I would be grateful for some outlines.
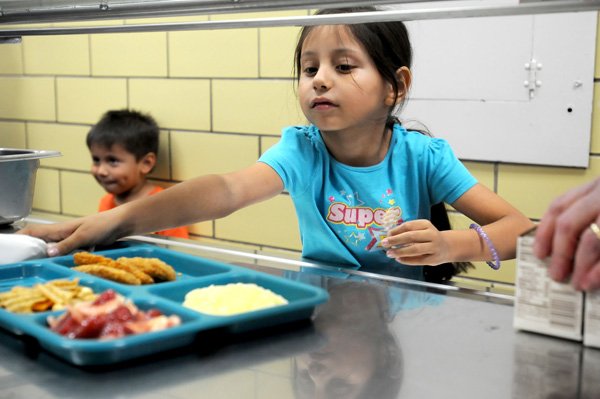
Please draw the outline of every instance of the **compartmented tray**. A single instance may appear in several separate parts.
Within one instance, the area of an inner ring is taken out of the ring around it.
[[[73,256],[68,256],[18,263],[0,267],[0,292],[8,291],[15,286],[31,286],[57,279],[71,279],[78,276],[80,285],[89,287],[97,294],[110,288],[129,299],[141,310],[156,308],[166,315],[178,315],[182,321],[180,325],[163,330],[105,340],[93,339],[71,339],[50,330],[47,323],[48,316],[59,316],[64,310],[28,314],[12,313],[0,307],[0,326],[15,334],[31,337],[39,343],[40,347],[69,362],[79,366],[96,366],[122,362],[136,358],[193,344],[200,333],[220,329],[233,334],[277,326],[282,324],[310,318],[316,305],[327,301],[329,295],[323,289],[302,283],[248,269],[148,245],[120,249],[100,251],[95,253],[109,258],[132,257],[158,258],[172,266],[177,274],[177,280],[138,286],[121,284],[71,269],[74,265]],[[284,297],[288,304],[229,316],[216,316],[197,312],[182,305],[186,293],[192,289],[238,282],[254,283]]]

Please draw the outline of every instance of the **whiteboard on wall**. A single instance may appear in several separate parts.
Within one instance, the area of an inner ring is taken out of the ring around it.
[[[460,159],[468,160],[577,167],[587,167],[589,161],[593,95],[597,12],[581,12],[527,16],[471,18],[407,22],[414,50],[413,83],[409,99],[401,113],[401,119],[407,121],[414,120],[426,126],[434,136],[447,139]]]

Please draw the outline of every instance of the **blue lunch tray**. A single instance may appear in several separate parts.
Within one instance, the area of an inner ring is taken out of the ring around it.
[[[310,318],[316,305],[327,301],[329,296],[325,289],[255,271],[157,247],[143,245],[129,248],[94,252],[99,255],[115,259],[119,257],[136,257],[159,258],[173,267],[177,274],[177,280],[138,286],[121,284],[70,269],[74,266],[73,256],[66,256],[18,263],[0,267],[0,292],[8,291],[14,286],[30,286],[56,279],[71,279],[78,276],[80,286],[89,286],[96,294],[111,288],[130,300],[141,310],[156,308],[168,316],[175,314],[181,318],[181,325],[159,331],[127,336],[122,338],[106,340],[90,339],[69,339],[50,330],[47,323],[48,315],[58,316],[65,311],[50,311],[31,314],[17,314],[0,308],[0,326],[15,334],[29,336],[37,340],[40,347],[69,362],[79,366],[93,366],[117,363],[152,354],[189,345],[194,342],[198,333],[221,328],[235,334]],[[230,316],[216,316],[205,314],[183,307],[182,303],[186,293],[192,289],[238,282],[257,284],[284,297],[288,304]]]

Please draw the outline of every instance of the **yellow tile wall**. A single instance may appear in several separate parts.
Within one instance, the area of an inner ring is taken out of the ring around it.
[[[279,141],[279,137],[262,137],[261,140],[261,154],[263,153],[278,142]]]
[[[56,120],[56,116],[55,87],[54,78],[44,77],[4,77],[0,76],[0,111],[0,118],[12,119],[44,121],[52,121]]]
[[[65,77],[63,78],[57,78],[57,97],[58,121],[62,122],[81,123],[85,123],[92,124],[96,123],[103,113],[110,109],[118,109],[127,107],[127,81],[123,79],[97,78],[79,78]]]
[[[171,170],[170,166],[171,162],[170,151],[170,139],[169,132],[162,130],[159,136],[159,151],[157,155],[158,160],[154,170],[150,173],[149,177],[159,179],[169,180],[171,177]]]
[[[4,122],[0,121],[0,148],[27,148],[26,139],[25,123],[19,122]]]
[[[13,44],[6,44],[0,45],[0,70],[5,74],[23,74],[22,49],[22,43],[15,43]]]
[[[207,133],[173,131],[171,137],[172,165],[173,179],[178,180],[186,180],[200,175],[218,173],[226,173],[247,167],[255,163],[259,155],[257,138],[240,135],[232,135],[222,134],[218,135]]]
[[[89,75],[90,71],[89,48],[89,35],[70,35],[68,36],[27,36],[23,38],[24,64],[25,74],[31,74],[56,75]],[[69,62],[65,62],[68,58]]]
[[[91,73],[95,76],[138,76],[167,77],[167,32],[145,32],[143,33],[130,33],[91,35]]]
[[[62,158],[44,160],[38,172],[34,201],[34,211],[69,217],[94,213],[103,190],[89,174],[90,160],[84,139],[88,130],[106,110],[128,107],[151,113],[161,126],[159,162],[151,177],[156,184],[167,186],[204,173],[223,173],[252,164],[261,154],[278,141],[282,127],[306,122],[298,106],[294,89],[292,57],[299,29],[295,27],[270,28],[43,37],[27,37],[22,44],[0,45],[0,146],[59,150],[64,154]],[[600,175],[600,83],[595,83],[595,92],[589,169],[576,169],[479,162],[465,162],[467,167],[479,181],[505,198],[534,220],[538,220],[552,199],[566,190]],[[190,227],[193,237],[200,240],[263,250],[299,251],[300,243],[295,211],[288,195],[282,194],[266,202],[239,211],[221,220],[198,223]],[[493,272],[484,262],[477,262],[475,270],[469,272],[467,277],[509,283],[514,281],[514,261],[507,261],[499,272]],[[307,15],[305,11],[201,16],[193,20],[265,17],[283,15]],[[463,216],[451,211],[451,220],[456,228],[466,228],[469,221]],[[98,25],[137,24],[145,21],[132,19],[124,21],[98,21]],[[187,17],[147,19],[155,23],[185,21]],[[596,58],[595,76],[600,79],[600,57]],[[85,23],[56,24],[63,26],[77,26]]]
[[[280,134],[282,127],[290,125],[304,123],[305,119],[302,116],[294,90],[294,83],[289,80],[215,80],[213,84],[213,127],[214,131],[227,132],[250,133]]]
[[[169,128],[199,130],[210,130],[210,103],[211,99],[210,92],[210,80],[176,79],[129,79],[129,90],[130,108],[152,113],[160,127]]]
[[[86,172],[90,170],[91,164],[91,158],[87,147],[85,143],[85,138],[89,130],[89,126],[42,123],[27,123],[27,130],[28,148],[39,150],[49,150],[60,151],[62,156],[58,157],[42,159],[41,164],[46,167],[74,170]]]
[[[261,47],[259,60],[260,64],[260,77],[278,77],[287,78],[294,77],[293,56],[295,48],[295,44],[299,35],[300,27],[275,27],[273,28],[263,28],[259,29]]]
[[[240,29],[238,30],[213,30],[173,32],[169,34],[169,43],[170,75],[176,77],[258,77],[258,29]]]
[[[36,174],[36,181],[34,191],[33,207],[35,210],[56,213],[61,213],[60,200],[60,172],[56,170],[40,168]]]
[[[82,216],[97,212],[99,200],[105,193],[103,189],[97,183],[91,174],[78,172],[61,171],[60,181],[61,195],[60,201],[61,205],[61,213],[74,216]]]
[[[540,219],[553,199],[571,188],[592,180],[600,175],[600,157],[591,155],[589,169],[582,169],[547,167],[504,165],[499,165],[498,190],[499,194],[531,218]]]
[[[296,214],[290,197],[282,194],[272,199],[240,210],[226,218],[215,221],[215,233],[216,237],[243,243],[253,242],[253,237],[260,236],[262,245],[287,248],[301,250]]]

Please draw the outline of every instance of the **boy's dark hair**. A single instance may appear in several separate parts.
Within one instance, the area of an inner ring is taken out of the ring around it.
[[[109,148],[116,144],[123,146],[126,151],[134,155],[137,161],[141,159],[147,154],[151,152],[158,155],[159,139],[159,128],[155,120],[149,115],[136,111],[123,109],[121,110],[111,110],[106,112],[97,124],[92,127],[87,136],[86,143],[89,149],[93,145],[98,145]]]
[[[372,60],[378,71],[384,80],[392,85],[396,98],[398,97],[399,89],[396,72],[401,67],[411,68],[413,55],[408,31],[402,21],[389,21],[385,22],[349,24],[345,25],[353,36],[363,47]],[[426,281],[439,283],[448,281],[455,275],[466,271],[474,266],[469,262],[456,262],[424,267],[424,277]],[[451,229],[448,215],[444,202],[431,206],[431,222],[440,231]],[[316,26],[305,26],[301,31],[295,51],[294,62],[296,79],[299,80],[302,73],[301,62],[302,47],[307,37]],[[317,15],[379,11],[376,7],[366,6],[364,7],[333,8],[317,11]],[[386,124],[391,129],[395,123],[401,123],[394,113],[396,107],[390,107]],[[428,131],[415,130],[425,135],[432,136]]]

